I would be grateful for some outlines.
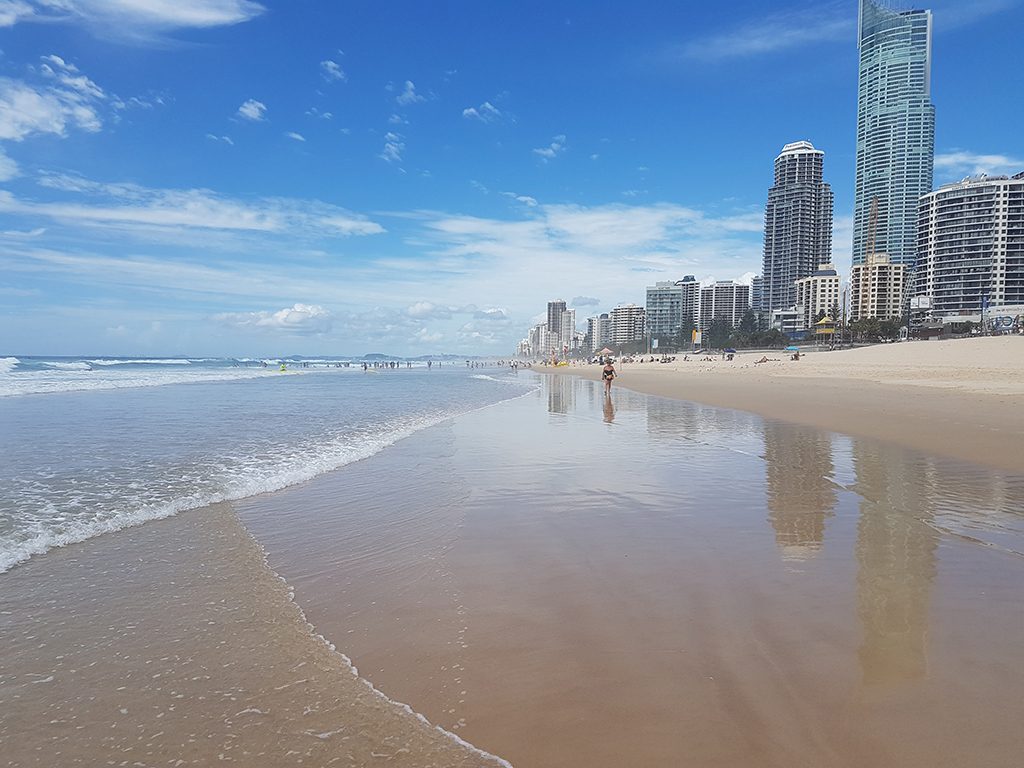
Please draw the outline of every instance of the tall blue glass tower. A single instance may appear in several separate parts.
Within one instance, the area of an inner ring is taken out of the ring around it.
[[[883,0],[860,0],[859,31],[859,68],[853,263],[863,263],[868,249],[889,255],[893,263],[913,267],[917,244],[918,200],[932,189],[934,151],[935,109],[930,99],[932,15],[930,11],[899,10]],[[872,228],[871,203],[877,199],[877,221]]]

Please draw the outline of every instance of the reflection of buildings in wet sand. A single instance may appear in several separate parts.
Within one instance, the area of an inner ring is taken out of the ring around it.
[[[702,405],[690,402],[653,397],[648,397],[645,403],[647,422],[647,432],[653,438],[700,438],[710,441],[714,438],[725,438],[730,442],[759,428],[759,419],[745,412]]]
[[[546,376],[546,387],[548,399],[548,412],[554,414],[566,414],[575,409],[575,401],[576,389],[579,382],[578,377],[563,375]]]
[[[832,440],[829,434],[816,429],[769,421],[764,424],[764,456],[766,464],[766,484],[768,508],[768,519],[774,529],[777,543],[785,560],[806,560],[817,554],[823,544],[826,518],[832,515],[837,499],[836,490],[830,479],[833,473]]]
[[[935,575],[935,552],[939,535],[927,523],[933,516],[934,478],[937,472],[931,461],[884,445],[855,442],[853,452],[858,494],[862,497],[856,547],[858,612],[864,638],[859,652],[864,682],[880,683],[919,679],[926,673],[926,642],[931,585]]]

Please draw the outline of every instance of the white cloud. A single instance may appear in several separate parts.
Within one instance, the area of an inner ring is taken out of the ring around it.
[[[388,123],[394,125],[408,124],[408,120],[407,120],[402,116],[396,113],[392,113],[388,119]]]
[[[400,134],[392,132],[385,133],[385,144],[379,157],[390,163],[398,163],[402,161],[402,153],[405,149],[405,145]]]
[[[445,337],[441,332],[430,332],[427,328],[422,328],[415,333],[413,337],[416,342],[427,344],[434,344],[440,341]]]
[[[4,181],[8,181],[20,175],[20,170],[18,164],[4,152],[3,148],[0,146],[0,182]]]
[[[333,115],[330,111],[321,112],[317,107],[312,107],[304,113],[309,116],[315,117],[321,119],[328,120],[332,119]]]
[[[462,111],[462,116],[467,119],[475,119],[485,123],[492,122],[501,118],[503,113],[487,100],[477,107],[468,107]]]
[[[38,89],[25,82],[6,78],[0,78],[0,139],[19,141],[30,135],[37,133],[65,136],[69,128],[77,128],[90,132],[98,132],[103,125],[97,107],[104,97],[102,90],[86,77],[72,75],[73,69],[56,70],[47,62],[40,69],[54,84]]]
[[[954,150],[949,152],[937,154],[934,159],[934,166],[936,170],[942,171],[945,177],[984,174],[990,175],[1013,174],[1024,171],[1024,161],[1006,155],[994,154],[982,154],[959,150]]]
[[[335,81],[343,81],[347,80],[347,75],[335,61],[331,60],[325,60],[320,62],[320,67],[321,73],[325,80],[330,82]]]
[[[600,304],[599,299],[593,297],[581,296],[574,297],[571,302],[571,306],[576,307],[595,306]]]
[[[272,198],[251,202],[233,200],[203,189],[152,189],[133,184],[103,184],[77,176],[47,175],[40,178],[40,184],[48,189],[90,197],[85,203],[75,199],[49,202],[38,202],[19,199],[9,192],[0,191],[0,213],[9,213],[24,217],[36,217],[92,227],[115,227],[122,231],[173,230],[178,228],[289,234],[294,235],[306,232],[330,237],[377,234],[384,232],[383,227],[361,215],[317,201]]]
[[[533,153],[539,155],[545,162],[561,154],[565,149],[566,135],[559,135],[554,137],[551,143],[546,147],[536,148],[532,150]]]
[[[419,301],[407,307],[406,312],[410,317],[421,319],[447,319],[452,316],[452,312],[450,308],[445,306],[440,306],[428,301]]]
[[[255,17],[264,11],[263,6],[250,0],[120,0],[4,0],[0,5],[0,27],[9,26],[22,21],[67,21],[81,23],[107,35],[120,35],[128,37],[143,37],[156,32],[188,28],[205,28],[237,24]]]
[[[305,142],[306,140],[304,136],[296,132],[286,132],[284,135],[288,138],[300,142]]]
[[[538,205],[538,201],[531,196],[518,194],[514,192],[501,192],[502,195],[508,197],[526,205],[529,207],[535,207]]]
[[[215,320],[240,328],[254,328],[298,334],[322,334],[330,331],[333,323],[333,315],[321,305],[297,303],[290,307],[273,312],[263,311],[232,313],[221,313],[214,316]]]
[[[262,102],[252,99],[248,99],[239,107],[237,113],[239,116],[252,121],[261,121],[265,119],[266,107]]]
[[[417,93],[413,82],[408,80],[404,84],[404,90],[396,98],[397,103],[401,105],[408,105],[426,101],[425,97]]]
[[[712,62],[774,53],[808,44],[856,39],[856,19],[846,4],[833,3],[826,6],[814,6],[795,12],[774,12],[769,16],[750,22],[730,31],[688,41],[669,51],[669,58],[693,59]]]
[[[222,142],[232,146],[235,145],[233,141],[230,137],[226,136],[218,136],[207,132],[206,137],[208,139],[217,142]]]

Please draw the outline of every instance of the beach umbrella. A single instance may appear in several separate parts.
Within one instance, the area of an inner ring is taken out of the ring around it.
[[[606,347],[601,350],[600,350],[599,354],[604,355],[614,354],[613,353],[613,351]]]
[[[736,354],[736,350],[732,348],[728,348],[724,350],[725,353],[730,354]]]
[[[799,347],[795,346],[787,346],[784,351],[799,351]]]

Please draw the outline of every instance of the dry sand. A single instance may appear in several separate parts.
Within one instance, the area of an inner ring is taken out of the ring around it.
[[[732,362],[677,359],[673,364],[620,364],[616,385],[646,393],[753,412],[765,416],[857,436],[879,439],[930,453],[1015,471],[1024,471],[1024,337],[1005,336],[958,340],[918,342],[875,346],[849,350],[812,352],[793,362],[785,352],[769,353],[770,362],[754,364],[764,353],[740,353]],[[599,379],[600,366],[557,368],[557,372]],[[549,373],[556,369],[538,368]]]

